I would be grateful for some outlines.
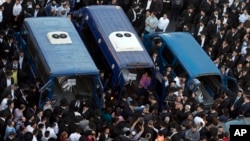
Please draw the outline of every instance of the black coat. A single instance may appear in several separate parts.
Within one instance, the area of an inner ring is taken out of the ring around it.
[[[199,24],[200,21],[203,21],[205,25],[207,24],[209,19],[208,16],[204,15],[205,16],[201,16],[201,15],[199,12],[196,16],[195,14],[194,21],[195,26],[196,25]]]
[[[193,24],[194,19],[195,17],[195,13],[194,12],[192,13],[188,13],[188,10],[184,10],[182,13],[182,17],[184,18],[184,23],[187,24]]]
[[[174,134],[171,138],[171,141],[180,141],[181,139],[181,134],[179,133]]]
[[[131,23],[135,22],[137,17],[136,16],[136,12],[131,8],[130,8],[127,13],[127,16]],[[132,20],[136,19],[135,20],[135,21]],[[135,12],[135,13],[134,14],[134,12]]]
[[[242,104],[239,110],[239,114],[244,115],[246,117],[250,117],[250,102],[244,104]]]
[[[242,104],[243,104],[244,100],[243,96],[241,96],[236,103],[235,102],[234,104],[236,97],[232,99],[230,106],[232,107],[233,105],[234,109],[233,111],[230,111],[230,117],[232,118],[236,118],[239,114],[240,111],[239,111]]]
[[[3,89],[7,88],[7,78],[5,77],[6,78],[2,78],[0,82],[0,87]],[[14,84],[14,80],[11,76],[11,84]]]
[[[4,120],[0,118],[0,128],[1,126],[0,131],[0,140],[4,141],[2,140],[4,140],[6,125],[7,125],[5,121]]]
[[[234,106],[234,109],[239,109],[243,103],[244,101],[244,99],[242,95],[237,101],[236,103],[235,101],[237,97],[235,97],[231,100],[230,105],[230,106]]]
[[[99,139],[99,141],[105,141],[110,138],[110,135],[109,135],[106,137],[104,133],[101,133]]]
[[[1,100],[9,94],[11,94],[11,89],[12,91],[11,86],[7,87],[6,87],[3,92],[1,96],[0,97]],[[16,100],[18,96],[18,94],[17,90],[14,90],[14,100]],[[17,104],[17,106],[18,106],[18,105]]]
[[[69,108],[72,112],[73,111],[77,110],[78,112],[82,111],[83,105],[83,103],[80,99],[79,104],[78,108],[76,105],[77,100],[72,100],[70,103]]]
[[[222,109],[228,108],[226,109],[228,109],[230,105],[230,101],[231,101],[230,97],[227,97],[223,99],[223,100],[218,107],[218,114],[221,115],[222,113]]]
[[[9,42],[5,42],[3,46],[3,49],[1,50],[3,50],[5,55],[6,55],[8,60],[12,60],[12,56],[13,57],[16,50],[16,49],[13,42],[9,44]]]

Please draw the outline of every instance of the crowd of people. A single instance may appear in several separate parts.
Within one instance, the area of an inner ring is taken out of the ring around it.
[[[0,0],[0,7],[0,103],[0,141],[7,141],[112,141],[191,141],[229,141],[228,132],[217,123],[241,117],[250,117],[250,77],[249,73],[250,61],[249,39],[250,25],[250,0],[127,0],[80,0],[70,1],[48,0],[41,1],[31,0]],[[165,77],[169,77],[169,84],[165,87],[178,87],[178,89],[167,89],[167,95],[173,102],[164,105],[159,112],[159,104],[155,96],[155,92],[152,88],[148,74],[144,74],[136,94],[124,89],[121,100],[114,96],[110,88],[106,88],[103,98],[103,109],[93,109],[87,101],[82,101],[78,94],[74,100],[61,99],[56,106],[54,101],[48,98],[42,108],[38,103],[40,97],[39,90],[41,84],[39,79],[33,80],[30,75],[29,64],[23,50],[19,48],[14,36],[15,32],[20,31],[24,18],[46,16],[56,16],[72,18],[71,11],[88,5],[118,5],[122,7],[139,35],[157,32],[168,32],[169,24],[174,24],[174,31],[190,32],[225,76],[231,76],[238,80],[239,89],[235,96],[225,91],[221,92],[221,96],[217,99],[208,111],[204,109],[204,105],[197,103],[193,96],[185,91],[184,78],[176,83],[177,79],[172,77],[171,66],[167,66]]]

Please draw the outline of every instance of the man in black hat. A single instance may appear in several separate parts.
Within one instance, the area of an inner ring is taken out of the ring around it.
[[[162,46],[162,39],[158,38],[155,38],[154,41],[154,43],[152,47],[150,48],[149,53],[152,57],[153,53],[158,51],[158,48],[159,50]]]
[[[167,93],[174,92],[176,92],[178,90],[178,86],[176,85],[176,81],[175,80],[171,80],[169,83],[169,84],[166,89],[167,91]]]
[[[11,100],[16,101],[18,96],[18,94],[17,90],[18,86],[16,85],[12,85],[8,87],[4,89],[4,90],[1,96],[0,95],[0,100],[10,94],[11,94]]]
[[[14,55],[15,51],[16,53],[16,48],[14,42],[14,40],[12,36],[8,35],[7,37],[7,41],[5,43],[4,41],[3,49],[1,50],[3,50],[5,55],[6,55],[8,60],[11,60]]]
[[[3,78],[1,78],[0,85],[1,90],[2,90],[8,87],[9,86],[13,85],[14,84],[14,80],[12,76],[12,71],[10,70],[6,70],[5,75],[5,77]]]
[[[137,16],[137,10],[139,9],[139,5],[135,4],[132,4],[131,8],[129,9],[127,13],[127,17],[128,17],[130,21],[136,29],[137,25],[137,23],[136,25],[138,17]]]
[[[8,60],[6,55],[1,55],[0,68],[1,69],[5,67],[9,64],[9,60]]]
[[[68,99],[62,98],[60,101],[58,106],[55,106],[54,111],[53,111],[55,115],[59,116],[60,118],[65,117],[68,111],[68,108],[69,104],[67,100]]]
[[[18,84],[19,80],[18,82],[19,78],[19,70],[18,59],[14,57],[12,60],[13,61],[8,62],[10,63],[6,65],[6,69],[11,70],[12,74],[12,78],[14,79],[14,84]],[[23,81],[25,80],[19,79]]]
[[[176,124],[172,126],[174,127],[170,128],[169,135],[170,136],[166,136],[172,140],[170,141],[180,141],[182,137],[181,136],[182,131],[183,132],[180,125]]]
[[[230,94],[229,96],[229,92],[225,91],[223,92],[222,93],[220,99],[221,99],[223,100],[219,103],[217,104],[219,104],[217,108],[218,114],[219,116],[223,114],[222,110],[226,108],[228,109],[231,99]]]
[[[239,110],[241,106],[244,102],[243,89],[239,89],[236,96],[232,98],[231,102],[230,103],[230,113],[229,111],[230,115],[230,118],[236,118],[238,116],[239,112]]]
[[[75,116],[73,120],[72,118],[73,122],[74,123],[69,124],[69,134],[76,132],[76,129],[81,127],[80,126],[79,124],[80,122],[83,118],[80,116]]]
[[[206,50],[205,51],[207,54],[211,59],[211,60],[215,60],[215,54],[216,56],[215,51],[212,45],[209,43],[207,46]]]
[[[207,28],[204,21],[202,20],[196,25],[195,26],[194,32],[194,36],[197,40],[201,35],[201,33],[205,34],[207,30]]]
[[[23,95],[18,96],[18,100],[17,103],[20,104],[24,104],[26,106],[31,106],[31,105],[28,100],[28,95],[29,97],[30,91],[28,90],[24,90],[22,94]]]
[[[5,39],[5,35],[4,31],[1,30],[0,33],[0,46],[2,47],[4,45]],[[4,53],[2,49],[0,51],[0,56],[3,56]],[[3,10],[2,6],[0,6],[0,11]],[[3,27],[1,25],[3,24],[0,22],[0,26]],[[0,29],[1,29],[1,28],[0,27]]]
[[[185,24],[189,24],[193,25],[193,21],[195,16],[195,7],[193,5],[189,5],[185,11],[184,9],[181,15],[183,18],[184,16],[184,22]]]
[[[221,20],[217,20],[220,21],[217,25],[218,31],[215,35],[216,37],[217,35],[217,39],[220,45],[221,45],[225,37],[226,31],[226,29],[222,23]],[[220,28],[219,26],[220,24]]]
[[[231,27],[225,37],[225,38],[229,43],[231,46],[234,45],[235,42],[233,41],[236,41],[240,39],[241,35],[238,31],[238,28],[235,26],[231,26]]]
[[[207,37],[207,32],[204,30],[200,32],[200,36],[198,36],[197,40],[201,47],[205,50],[207,49],[209,43],[209,39]]]
[[[3,111],[6,111],[7,119],[9,119],[13,116],[11,115],[14,115],[14,108],[15,104],[14,106],[14,101],[10,100],[7,101],[7,105],[8,107]]]
[[[82,97],[80,94],[78,94],[74,97],[76,98],[70,102],[69,108],[71,111],[75,111],[77,108],[78,113],[79,112],[81,111],[83,106]]]

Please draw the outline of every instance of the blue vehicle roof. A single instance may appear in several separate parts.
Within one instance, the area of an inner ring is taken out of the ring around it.
[[[33,38],[34,44],[39,45],[38,49],[43,63],[47,64],[47,71],[53,76],[81,75],[96,75],[100,73],[86,48],[74,26],[68,18],[58,17],[41,17],[37,18],[25,18],[25,24],[28,29],[29,33]],[[51,44],[46,34],[53,31],[60,31],[67,32],[72,41],[72,44]]]
[[[107,45],[102,46],[101,49],[107,56],[107,53],[112,60],[108,59],[108,61],[115,62],[116,62],[119,68],[129,68],[133,67],[140,68],[149,68],[154,67],[154,65],[149,55],[141,41],[141,40],[134,28],[128,19],[122,8],[118,6],[105,5],[101,6],[89,6],[85,8],[82,9],[84,14],[88,14],[88,22],[91,22],[89,26],[92,26],[93,28],[97,28],[97,29],[101,36]],[[143,49],[143,51],[125,51],[117,52],[112,45],[112,44],[108,37],[112,33],[117,31],[128,31],[134,34],[137,39],[138,39],[139,43]],[[140,66],[136,66],[136,64],[146,64]],[[135,64],[130,66],[129,64]],[[97,33],[97,31],[94,32]]]
[[[214,63],[202,48],[197,42],[191,34],[183,32],[174,32],[172,33],[167,33],[159,34],[159,35],[164,41],[162,42],[166,42],[169,47],[169,48],[178,59],[189,75],[189,76],[193,78],[206,75],[221,75],[221,73]]]

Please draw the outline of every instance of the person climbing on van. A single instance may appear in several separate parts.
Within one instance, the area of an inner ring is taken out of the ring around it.
[[[151,83],[151,77],[148,72],[145,72],[142,76],[139,83],[138,88],[138,94],[140,95],[144,95],[147,91]]]

